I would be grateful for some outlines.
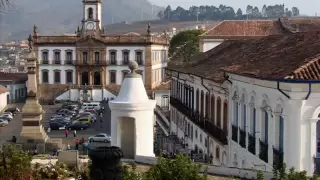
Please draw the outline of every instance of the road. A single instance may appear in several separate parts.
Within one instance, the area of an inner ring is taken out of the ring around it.
[[[88,129],[80,131],[77,131],[77,138],[81,139],[83,136],[86,140],[89,136],[93,136],[99,133],[105,133],[109,135],[111,134],[110,130],[111,122],[110,111],[107,103],[104,103],[105,110],[103,114],[102,122],[102,124],[98,118],[97,122],[93,123]],[[8,126],[0,128],[0,140],[4,141],[9,140],[11,139],[14,134],[18,139],[22,128],[22,125],[21,114],[17,114],[14,118],[14,120],[10,122]],[[43,115],[42,123],[45,129],[47,129],[50,117],[54,115],[57,109],[61,108],[61,104],[56,104],[58,105],[44,105],[42,106],[45,111]],[[73,145],[74,143],[75,138],[73,136],[73,132],[69,132],[69,136],[67,139],[65,136],[64,130],[51,130],[53,131],[47,133],[50,138],[62,138],[64,144],[68,144]],[[17,107],[21,110],[23,106],[23,104],[12,104],[9,106],[13,107]]]

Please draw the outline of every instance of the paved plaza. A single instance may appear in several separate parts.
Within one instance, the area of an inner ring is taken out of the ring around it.
[[[77,138],[81,139],[83,136],[86,140],[89,136],[93,136],[99,133],[105,133],[109,135],[110,135],[110,121],[111,123],[110,115],[110,111],[107,103],[104,103],[105,110],[103,114],[102,122],[100,122],[100,117],[96,116],[98,117],[97,122],[93,123],[89,128],[85,130],[77,131]],[[0,141],[6,141],[11,139],[13,135],[17,136],[18,139],[22,128],[22,124],[21,113],[18,113],[14,118],[9,124],[8,126],[4,127],[0,127]],[[57,104],[55,105],[44,105],[42,106],[45,111],[43,115],[42,123],[46,131],[49,124],[50,117],[54,115],[57,109],[61,108],[61,104]],[[73,136],[73,131],[70,131],[67,139],[65,136],[64,130],[52,130],[51,132],[47,132],[48,136],[52,138],[62,138],[64,144],[68,144],[73,145],[74,143],[75,138]],[[17,107],[21,110],[22,110],[23,104],[10,104],[9,107]]]

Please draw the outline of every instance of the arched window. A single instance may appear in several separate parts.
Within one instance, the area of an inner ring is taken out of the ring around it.
[[[221,107],[221,100],[219,96],[217,99],[217,125],[220,129],[221,127],[221,112],[222,114],[221,110],[222,112]]]
[[[255,101],[253,96],[252,98],[251,96],[250,107],[250,129],[249,133],[253,136],[255,136],[256,128],[256,110],[254,102]]]
[[[261,128],[262,132],[261,135],[261,140],[266,143],[268,143],[268,123],[269,119],[268,112],[266,110],[262,110],[262,117]]]
[[[215,97],[213,94],[211,97],[211,114],[210,115],[212,124],[214,124],[215,120]]]
[[[206,109],[205,112],[205,117],[209,118],[210,112],[210,100],[209,93],[206,93],[206,97],[205,108]]]
[[[246,112],[246,108],[245,99],[244,95],[242,95],[241,102],[241,116],[242,114],[241,119],[241,128],[244,132],[246,129],[246,115],[247,117]]]
[[[228,105],[227,101],[224,102],[223,111],[223,129],[226,133],[228,130]]]
[[[204,115],[204,93],[202,89],[201,91],[201,97],[200,101],[201,105],[200,110],[202,118]]]
[[[199,89],[197,89],[196,94],[196,111],[199,111]]]
[[[239,113],[238,102],[239,101],[235,100],[233,102],[233,115],[234,113],[233,121],[233,125],[237,127],[238,127],[238,120],[239,122],[238,117]]]
[[[216,150],[216,159],[219,160],[220,158],[220,149],[217,145]]]
[[[88,15],[88,17],[86,18],[91,19],[93,18],[93,8],[89,7],[87,11]]]

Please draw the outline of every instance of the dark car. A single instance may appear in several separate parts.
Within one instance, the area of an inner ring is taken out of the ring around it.
[[[65,129],[65,125],[66,126],[64,123],[58,122],[50,122],[49,125],[50,129],[53,130],[58,130]]]
[[[90,126],[87,124],[71,124],[67,126],[66,129],[71,130],[83,130],[88,128]]]
[[[9,112],[13,114],[13,115],[21,111],[17,108],[15,107],[11,107],[13,108],[9,108],[4,111],[5,112]]]

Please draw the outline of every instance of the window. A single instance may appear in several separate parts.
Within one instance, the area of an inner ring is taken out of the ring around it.
[[[116,65],[117,58],[115,57],[117,56],[116,51],[110,51],[110,58],[111,62],[109,62],[113,65]]]
[[[73,79],[72,74],[73,74],[72,71],[67,71],[66,74],[66,83],[73,83]]]
[[[268,120],[269,122],[268,112],[264,110],[262,112],[262,118],[261,127],[262,131],[261,136],[261,140],[266,143],[268,143]]]
[[[200,143],[202,143],[202,134],[200,132]]]
[[[165,95],[163,97],[162,95],[161,103],[161,107],[165,109],[169,109],[169,96]]]
[[[199,89],[197,89],[196,94],[196,111],[199,111]]]
[[[142,58],[142,51],[137,51],[136,54],[136,60],[139,65],[143,65]]]
[[[122,81],[123,81],[125,77],[128,73],[128,71],[122,71]]]
[[[228,130],[228,105],[227,101],[224,102],[223,111],[223,129],[226,133]]]
[[[217,125],[220,129],[221,127],[221,112],[222,114],[221,110],[222,112],[221,106],[222,106],[220,97],[218,97],[217,100]]]
[[[246,106],[243,102],[242,104],[242,113],[241,128],[244,132],[245,131],[246,125]]]
[[[255,136],[256,129],[255,131],[256,127],[256,108],[252,107],[251,113],[251,117],[250,130],[250,134],[254,136]]]
[[[233,120],[233,126],[234,124],[237,128],[238,126],[238,118],[239,112],[238,114],[239,109],[238,106],[238,102],[236,101],[232,102],[234,103],[233,106],[234,117]]]
[[[42,83],[49,83],[48,75],[48,71],[43,71],[42,74]]]
[[[100,60],[100,52],[95,52],[95,63],[98,64],[99,64]]]
[[[88,15],[87,17],[88,19],[92,19],[93,17],[93,8],[91,7],[89,7],[87,11]]]
[[[123,64],[126,65],[129,63],[129,51],[123,51]]]
[[[60,71],[54,71],[54,83],[60,83],[61,82],[60,79]]]
[[[61,64],[61,60],[60,62],[61,59],[60,56],[61,55],[60,51],[54,51],[54,63],[57,64]]]
[[[88,63],[88,52],[83,52],[83,63],[86,64]]]
[[[218,146],[216,148],[216,159],[218,159],[219,161],[220,157],[220,150]]]
[[[205,116],[208,118],[209,118],[210,112],[210,102],[209,93],[206,93],[205,110],[206,108],[205,112]]]
[[[42,51],[42,63],[44,64],[48,64],[48,51],[44,51],[43,53]]]
[[[66,64],[72,64],[73,57],[72,56],[72,52],[71,51],[67,51],[66,54]]]
[[[110,71],[110,83],[116,83],[116,71]]]
[[[198,137],[198,133],[196,129],[195,131],[195,137],[197,140]]]
[[[211,113],[210,118],[211,116],[211,121],[214,125],[215,119],[215,97],[213,94],[211,97]]]

